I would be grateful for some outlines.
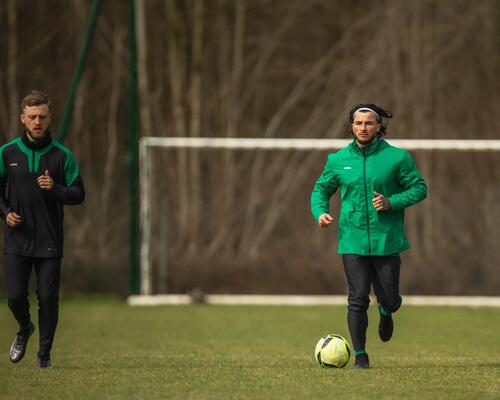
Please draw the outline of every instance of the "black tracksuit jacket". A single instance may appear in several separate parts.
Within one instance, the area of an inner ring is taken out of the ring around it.
[[[5,236],[5,253],[30,257],[53,258],[60,258],[63,254],[63,206],[80,204],[84,201],[85,195],[84,187],[76,160],[71,151],[56,140],[52,139],[49,134],[39,142],[31,142],[25,134],[0,147],[0,214],[4,221],[8,213],[14,211],[24,219],[21,224],[13,228],[6,225]],[[36,179],[47,170],[55,185],[50,191],[44,190],[39,187]]]

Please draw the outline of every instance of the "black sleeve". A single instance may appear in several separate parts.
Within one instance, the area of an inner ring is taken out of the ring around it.
[[[0,179],[0,214],[1,218],[5,221],[6,217],[12,210],[9,205],[8,202],[6,195],[6,191],[7,181],[5,180]]]
[[[5,166],[4,157],[4,150],[5,146],[0,147],[0,214],[1,218],[5,221],[6,217],[12,210],[9,205],[7,198],[6,192],[8,180],[8,172]]]
[[[52,195],[60,202],[66,205],[76,205],[80,204],[84,201],[85,197],[85,193],[83,181],[80,175],[78,175],[69,187],[56,183],[55,182],[51,191]]]

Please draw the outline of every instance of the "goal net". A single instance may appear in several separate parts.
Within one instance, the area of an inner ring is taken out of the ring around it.
[[[311,190],[324,165],[328,153],[344,147],[351,140],[337,139],[275,139],[187,138],[143,137],[140,143],[140,214],[141,236],[140,250],[141,294],[188,293],[195,291],[217,294],[345,294],[345,280],[340,257],[336,254],[337,231],[335,227],[324,230],[318,228],[309,211],[309,201]],[[428,199],[406,211],[406,230],[412,250],[402,254],[401,291],[406,294],[472,295],[495,295],[500,287],[500,275],[496,273],[500,252],[500,173],[499,160],[500,140],[397,140],[387,139],[392,145],[409,149],[428,185]],[[331,201],[331,212],[335,219],[338,215],[340,206],[337,194]]]

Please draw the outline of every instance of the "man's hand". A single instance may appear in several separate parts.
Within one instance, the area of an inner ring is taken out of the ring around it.
[[[385,211],[390,209],[391,205],[389,199],[383,195],[375,191],[374,193],[375,197],[372,199],[372,203],[374,207],[377,211]]]
[[[37,181],[41,189],[50,191],[52,189],[53,185],[53,181],[49,174],[48,170],[45,170],[45,173],[37,178]]]
[[[6,221],[7,225],[13,228],[21,224],[23,219],[22,218],[20,215],[14,212],[11,212],[7,214]]]
[[[326,213],[321,215],[320,216],[318,220],[319,226],[322,228],[327,228],[333,221],[333,217],[330,215]]]

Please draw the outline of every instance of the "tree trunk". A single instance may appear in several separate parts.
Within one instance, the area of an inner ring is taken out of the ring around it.
[[[185,52],[185,37],[183,31],[182,18],[179,14],[174,0],[166,0],[165,4],[166,6],[168,31],[167,37],[169,74],[170,78],[171,100],[173,112],[173,120],[175,136],[187,137],[186,117],[187,113],[185,106],[186,101],[185,97],[186,77],[185,78],[186,64],[184,56]],[[189,195],[188,152],[184,149],[178,149],[177,167],[178,175],[177,186],[178,188],[177,197],[179,240],[181,247],[186,242],[189,229],[190,217],[190,206],[191,200]]]
[[[189,127],[191,137],[199,137],[201,132],[202,114],[202,77],[203,55],[204,4],[202,0],[194,0],[192,16],[191,74],[189,91],[190,119]],[[200,171],[199,150],[195,149],[191,149],[190,154],[190,185],[191,201],[189,233],[189,245],[188,250],[190,254],[195,254],[199,246],[200,225],[203,218],[201,203],[201,180]]]
[[[7,88],[9,95],[9,136],[11,140],[19,134],[19,125],[20,103],[17,80],[17,67],[18,59],[17,52],[18,48],[17,37],[17,19],[16,0],[8,0],[7,7],[8,31],[8,63],[7,84]]]

